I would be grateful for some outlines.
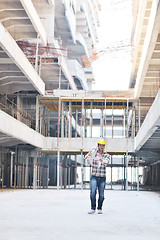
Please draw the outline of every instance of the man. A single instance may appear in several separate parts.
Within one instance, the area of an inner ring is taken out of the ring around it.
[[[110,160],[110,155],[106,152],[104,151],[105,145],[105,141],[104,139],[100,139],[97,144],[97,148],[94,148],[86,155],[85,160],[87,160],[87,163],[91,165],[92,166],[92,170],[90,184],[90,194],[91,206],[91,210],[87,213],[91,214],[95,213],[96,209],[96,199],[97,187],[98,189],[99,197],[98,201],[98,205],[97,210],[98,208],[98,214],[102,214],[102,207],[104,199],[104,193],[106,178],[106,167],[108,164]]]

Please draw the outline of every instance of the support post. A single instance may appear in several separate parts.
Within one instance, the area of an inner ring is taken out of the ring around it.
[[[105,98],[105,109],[104,122],[104,130],[105,128],[104,136],[106,139],[106,96]]]
[[[128,99],[127,100],[127,142],[126,157],[126,191],[128,191],[128,156],[129,158],[128,153],[128,136],[129,138],[128,133],[129,129],[128,118],[128,112],[129,108]]]
[[[62,112],[61,125],[61,137],[64,138],[64,102],[62,102]]]
[[[37,150],[35,150],[33,154],[33,189],[37,189]]]
[[[112,182],[113,180],[112,175],[113,177],[112,170],[112,158],[113,156],[111,154],[111,190],[113,189],[112,186]]]
[[[74,189],[76,189],[77,177],[77,155],[75,155],[75,167],[74,171],[75,169],[74,174]]]
[[[26,152],[23,152],[22,160],[23,164],[22,171],[22,188],[26,187],[25,186],[25,156]]]
[[[2,148],[2,156],[1,154],[2,158],[2,190],[4,186],[4,161],[5,155],[4,157],[5,152],[4,154],[4,148]]]
[[[46,185],[47,189],[49,185],[49,157],[47,156],[45,156],[45,161],[47,157],[47,187]]]
[[[15,160],[14,173],[14,190],[16,188],[17,182],[17,168],[18,154],[18,149],[16,146],[15,155]]]
[[[81,190],[83,190],[83,153],[81,149],[81,180],[82,178],[81,185]]]
[[[100,123],[100,137],[103,137],[103,109],[101,109]]]
[[[40,182],[40,171],[41,167],[39,154],[38,153],[37,162],[37,188],[39,189],[41,185]]]
[[[61,69],[61,65],[59,68],[59,91],[61,88],[61,74],[62,70]]]
[[[59,190],[59,183],[60,169],[60,151],[58,148],[57,155],[57,190]]]
[[[81,116],[81,136],[83,139],[84,135],[84,98],[82,98],[82,103]]]
[[[71,174],[71,163],[70,156],[69,154],[68,165],[68,188],[70,189],[71,180],[70,176]]]
[[[113,110],[114,106],[113,105],[114,103],[112,101],[112,139],[114,136],[114,121]]]
[[[126,111],[124,107],[124,119],[123,124],[124,134],[124,138],[126,138]]]
[[[68,125],[67,116],[65,116],[65,136],[67,139],[68,135],[68,133],[67,135],[68,131]]]
[[[38,58],[39,44],[39,34],[37,34],[37,38],[36,49],[35,64],[35,70],[38,74]]]
[[[2,149],[0,147],[0,189],[2,186]]]
[[[132,122],[132,137],[135,138],[135,107],[133,105],[133,109]]]
[[[137,191],[139,191],[139,158],[137,156]]]
[[[131,159],[131,191],[133,188],[133,160],[132,162],[133,158],[132,156]]]
[[[28,170],[29,156],[27,151],[25,158],[25,165],[26,163],[25,172],[25,187],[29,188],[28,187],[29,184],[28,183],[28,176],[29,178]]]
[[[69,102],[69,136],[67,137],[71,138],[72,136],[72,102]]]
[[[43,106],[41,106],[40,109],[40,122],[39,131],[42,135],[43,133]]]
[[[93,104],[91,101],[90,106],[90,136],[92,139],[92,132],[93,118]]]
[[[10,187],[12,188],[13,172],[13,155],[16,153],[12,152],[11,151],[11,156],[10,169]]]
[[[78,125],[78,110],[76,108],[76,112],[75,123],[75,135],[76,139],[77,137],[78,133],[77,135]]]
[[[60,120],[61,106],[61,99],[59,96],[58,109],[58,131],[57,135],[59,136],[57,136],[59,139],[60,135]]]
[[[18,92],[17,99],[17,120],[21,121],[21,113],[20,115],[21,107],[21,99],[19,95],[19,94]]]
[[[138,120],[139,118],[139,130],[141,126],[141,115],[140,102],[140,98],[139,100],[139,115],[138,113],[139,117]]]

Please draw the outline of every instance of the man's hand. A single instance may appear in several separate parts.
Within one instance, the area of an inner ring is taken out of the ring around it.
[[[91,150],[88,154],[88,156],[91,156],[92,154]]]
[[[103,162],[103,160],[101,159],[98,160],[101,162]]]

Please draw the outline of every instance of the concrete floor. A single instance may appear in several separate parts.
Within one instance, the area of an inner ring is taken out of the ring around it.
[[[0,191],[0,240],[62,240],[74,240],[72,239],[81,240],[102,240],[106,239],[111,240],[146,240],[151,239],[156,240],[160,240],[160,194],[151,192],[139,192],[131,191],[127,192],[123,191],[105,191],[106,198],[104,203],[103,214],[99,216],[96,212],[94,215],[88,215],[87,213],[90,207],[89,194],[88,190],[33,190],[19,190],[15,191]]]

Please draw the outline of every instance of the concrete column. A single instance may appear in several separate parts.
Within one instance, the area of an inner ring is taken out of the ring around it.
[[[141,115],[140,102],[140,98],[139,100],[139,110],[138,108],[139,112],[138,114],[139,124],[139,130],[141,126]]]
[[[106,139],[106,97],[105,99],[105,107],[104,120],[104,136]]]
[[[41,106],[39,112],[40,110],[40,122],[39,131],[42,135],[43,133],[43,106]]]
[[[60,180],[61,190],[63,187],[63,181],[64,169],[63,165],[64,161],[64,155],[62,155],[62,158],[60,166]]]
[[[49,185],[49,157],[47,156],[45,156],[45,161],[47,157],[47,189]]]
[[[23,154],[22,150],[20,150],[18,156],[18,188],[22,188],[22,168]]]
[[[126,159],[125,164],[126,169],[125,167],[126,173],[125,175],[126,179],[126,191],[128,191],[128,163],[129,155],[128,157],[128,152],[127,150],[126,155],[125,161]]]
[[[59,68],[59,89],[61,89],[61,74],[62,70],[61,69],[61,65]]]
[[[76,108],[76,113],[75,126],[75,136],[76,138],[78,134],[77,134],[78,120],[78,110]]]
[[[2,190],[4,186],[4,148],[2,148],[1,159],[2,172],[1,177],[2,175],[1,179],[2,183]]]
[[[137,156],[137,191],[139,191],[139,158]]]
[[[29,157],[28,152],[26,152],[25,159],[25,165],[26,163],[25,172],[25,187],[29,188],[28,187],[29,184],[28,183],[28,178],[29,176],[28,171]]]
[[[83,139],[84,135],[84,98],[82,98],[82,102],[81,115],[81,136]]]
[[[35,70],[38,74],[38,63],[39,55],[38,57],[39,43],[39,34],[37,34],[37,38],[36,49],[35,62]]]
[[[59,174],[59,185],[62,190],[62,166],[60,161]]]
[[[155,176],[156,180],[155,178],[156,182],[157,183],[155,183],[157,188],[158,184],[158,163],[156,163]]]
[[[18,187],[17,186],[17,172],[18,158],[18,149],[16,146],[15,153],[15,159],[14,172],[14,188]]]
[[[11,152],[11,156],[10,169],[10,186],[12,189],[13,181],[13,158],[15,153],[13,152]]]
[[[131,157],[131,191],[133,188],[133,157]]]
[[[87,127],[86,114],[86,109],[84,109],[84,137],[87,137]]]
[[[57,136],[59,139],[60,135],[60,123],[61,109],[61,99],[59,96],[58,107],[58,131]]]
[[[61,137],[64,138],[64,102],[62,102],[62,111],[61,124]]]
[[[124,155],[122,158],[122,181],[124,178]],[[122,191],[124,188],[123,183],[124,181],[122,183]]]
[[[93,104],[91,101],[90,106],[90,137],[92,137],[92,132],[93,118]]]
[[[59,190],[59,183],[60,169],[60,152],[58,149],[57,154],[57,190]]]
[[[39,125],[40,121],[40,118],[39,113],[40,115],[39,106],[39,96],[37,96],[36,99],[36,130],[38,133],[40,129]]]
[[[22,161],[23,164],[22,169],[22,188],[26,187],[25,186],[25,156],[26,152],[23,152]]]
[[[157,185],[160,186],[160,160],[157,165],[157,170],[158,174],[157,179]]]
[[[41,167],[39,154],[37,154],[37,188],[40,188],[41,184],[40,182],[41,172],[40,174],[41,170]]]
[[[65,136],[67,139],[68,135],[68,123],[67,116],[65,116]]]
[[[114,103],[112,101],[112,127],[111,125],[112,133],[112,139],[114,136],[114,117],[113,113],[114,105],[113,106]]]
[[[69,126],[68,137],[71,138],[72,136],[72,102],[69,102]]]
[[[81,186],[81,190],[83,190],[83,152],[81,150],[81,180],[82,178]]]
[[[39,69],[38,73],[41,78],[42,63],[42,57],[39,56]]]
[[[0,148],[0,189],[2,186],[2,150]]]
[[[74,187],[76,190],[77,177],[77,155],[75,155],[75,168],[74,171],[75,169],[74,175],[75,173],[74,180]]]
[[[21,152],[20,148],[18,152],[17,165],[17,187],[20,188],[20,169],[21,171],[20,167],[20,163],[21,155],[20,157]]]
[[[124,134],[124,138],[126,138],[126,110],[124,108],[124,117],[123,124]]]
[[[64,189],[66,189],[67,183],[67,157],[65,153],[64,166]]]
[[[123,174],[124,172],[124,177],[123,175],[124,179],[124,191],[126,188],[126,173],[125,164],[126,160],[125,159],[126,159],[126,155],[124,155],[124,168],[123,167],[124,171]]]
[[[133,107],[133,111],[132,122],[132,136],[134,139],[135,135],[135,107]]]
[[[113,189],[112,186],[112,180],[113,182],[112,175],[113,177],[112,170],[112,158],[113,156],[111,154],[111,191]]]
[[[129,104],[128,99],[127,101],[127,143],[126,158],[126,191],[128,191],[128,164],[129,160],[128,151],[128,135],[129,127],[128,122],[128,118]]]
[[[37,189],[37,150],[35,150],[33,154],[33,189]]]
[[[21,107],[21,99],[18,93],[17,98],[17,120],[21,121],[21,113],[20,115]]]
[[[100,122],[100,136],[103,137],[103,110],[103,109],[99,111],[101,111]]]
[[[70,155],[69,157],[68,170],[68,187],[70,190],[71,178],[70,179],[71,172],[71,164]]]

